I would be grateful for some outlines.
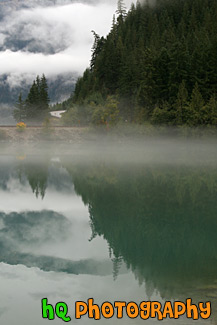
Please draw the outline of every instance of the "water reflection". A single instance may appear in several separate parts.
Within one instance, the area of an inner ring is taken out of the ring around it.
[[[45,200],[51,190],[73,197],[77,194],[88,209],[91,232],[89,237],[92,244],[99,236],[106,240],[110,253],[102,253],[103,259],[88,258],[89,251],[86,258],[73,260],[70,255],[66,258],[49,254],[49,250],[43,254],[43,248],[53,244],[67,242],[72,235],[73,223],[69,215],[49,210],[6,212],[0,212],[0,253],[2,262],[13,265],[22,264],[31,267],[35,266],[46,271],[64,272],[74,274],[85,274],[106,275],[112,272],[115,280],[123,270],[125,264],[133,273],[139,284],[145,284],[146,293],[149,298],[157,291],[164,299],[184,299],[191,297],[198,301],[206,301],[211,299],[215,316],[217,293],[217,168],[212,165],[189,166],[182,164],[173,166],[164,164],[122,163],[111,163],[104,160],[88,161],[67,157],[57,160],[48,157],[36,161],[28,160],[12,162],[1,167],[0,172],[3,176],[0,185],[1,190],[10,194],[12,187],[22,186],[26,189],[28,185],[38,200]],[[113,265],[113,271],[108,260],[109,254]],[[77,247],[78,254],[83,248]]]
[[[108,167],[104,164],[93,167],[88,165],[81,166],[75,170],[68,168],[73,179],[76,192],[81,195],[84,202],[89,205],[91,224],[93,236],[102,235],[106,240],[116,259],[117,269],[121,259],[133,270],[140,283],[145,282],[151,284],[150,288],[157,288],[164,297],[170,298],[181,292],[186,293],[186,287],[196,285],[201,287],[205,284],[213,284],[217,279],[217,235],[217,170],[213,168],[168,167],[129,166],[125,168],[121,166]]]

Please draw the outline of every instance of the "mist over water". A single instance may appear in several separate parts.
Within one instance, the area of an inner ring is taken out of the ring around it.
[[[96,303],[121,300],[140,302],[148,299],[163,301],[176,299],[183,301],[191,296],[195,303],[212,300],[212,318],[205,323],[215,324],[217,313],[216,288],[217,282],[216,239],[217,223],[216,219],[217,201],[217,148],[215,139],[179,139],[167,136],[163,137],[143,137],[136,140],[113,141],[105,136],[97,141],[90,140],[80,145],[65,143],[42,142],[24,146],[1,147],[0,164],[0,250],[1,254],[0,277],[2,292],[1,304],[5,310],[0,316],[2,323],[13,325],[17,318],[21,324],[42,324],[40,300],[46,296],[53,305],[59,301],[67,301],[72,318],[75,300],[85,301],[93,296]],[[177,321],[166,319],[165,324],[192,324],[192,320],[183,318]],[[118,322],[131,323],[129,319],[118,320],[114,318],[106,321],[113,325]],[[28,304],[28,312],[22,313],[22,304]],[[90,322],[85,316],[79,323],[84,324]],[[54,323],[59,324],[63,321],[56,319]],[[135,323],[141,323],[142,319],[136,319]],[[154,318],[149,324],[158,322]],[[204,323],[198,319],[197,324]]]

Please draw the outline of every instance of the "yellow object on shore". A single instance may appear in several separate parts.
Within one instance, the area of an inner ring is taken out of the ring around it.
[[[22,131],[26,129],[27,125],[23,122],[20,122],[16,124],[17,130]]]

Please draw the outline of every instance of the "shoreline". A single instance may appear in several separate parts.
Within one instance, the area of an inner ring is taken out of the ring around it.
[[[68,126],[52,125],[48,127],[44,126],[27,126],[26,129],[20,130],[15,126],[0,126],[0,143],[7,145],[27,145],[36,144],[42,142],[47,142],[51,144],[55,144],[62,143],[76,145],[84,144],[105,143],[128,144],[137,141],[141,144],[148,140],[186,140],[213,141],[217,141],[217,128],[209,126],[205,127],[200,126],[193,128],[186,126],[170,127],[172,126],[160,126],[132,124],[128,123],[129,124],[119,124],[115,126],[96,126],[98,127],[90,126]]]
[[[41,126],[30,126],[25,129],[21,131],[16,128],[16,126],[0,126],[0,142],[7,143],[26,143],[39,142],[44,140],[53,142],[58,141],[63,142],[61,141],[74,142],[80,142],[84,138],[89,128],[83,127],[67,127],[53,126],[48,128]]]

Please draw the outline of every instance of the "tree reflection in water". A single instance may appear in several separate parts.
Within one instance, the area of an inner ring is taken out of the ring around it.
[[[174,166],[160,165],[151,166],[146,164],[114,164],[103,161],[86,162],[68,158],[62,160],[58,167],[67,170],[68,174],[67,178],[74,186],[76,192],[82,199],[89,209],[90,223],[92,230],[92,240],[97,236],[103,236],[107,242],[113,259],[114,271],[114,279],[118,276],[120,265],[124,262],[134,273],[140,284],[145,283],[147,293],[151,296],[152,292],[156,290],[164,297],[168,299],[192,296],[199,299],[208,300],[212,296],[214,303],[217,299],[214,293],[217,288],[217,220],[216,216],[217,206],[217,168],[213,167],[191,166],[178,165]],[[49,164],[49,160],[45,160],[39,165],[26,162],[22,162],[18,169],[20,174],[25,175],[36,196],[44,197],[48,183],[52,183]],[[61,175],[52,179],[61,188]]]

